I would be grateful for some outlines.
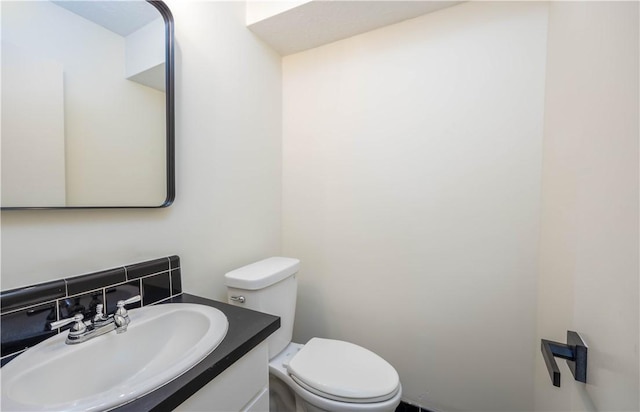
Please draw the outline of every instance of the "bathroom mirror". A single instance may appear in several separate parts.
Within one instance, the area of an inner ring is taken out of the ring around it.
[[[1,12],[2,93],[1,132],[1,209],[166,207],[172,203],[174,196],[174,107],[173,21],[170,11],[162,1],[129,0],[89,1],[76,0],[28,1],[0,1]]]

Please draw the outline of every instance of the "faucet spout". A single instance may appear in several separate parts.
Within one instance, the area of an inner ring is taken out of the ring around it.
[[[73,335],[69,334],[66,340],[66,344],[78,344],[107,333],[115,329],[115,325],[113,318],[114,317],[110,317],[102,322],[100,326],[93,324],[88,325],[84,333],[77,335]]]

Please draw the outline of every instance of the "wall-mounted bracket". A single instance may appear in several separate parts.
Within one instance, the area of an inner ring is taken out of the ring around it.
[[[541,350],[551,379],[554,386],[560,387],[560,381],[561,375],[555,357],[566,359],[567,364],[573,375],[575,380],[586,383],[587,363],[587,347],[583,340],[578,333],[571,331],[567,331],[567,344],[560,343],[543,339],[541,341]]]

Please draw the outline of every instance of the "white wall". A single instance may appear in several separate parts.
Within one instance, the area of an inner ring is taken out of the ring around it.
[[[404,398],[431,409],[489,411],[533,410],[534,335],[545,63],[548,5],[531,3],[468,3],[283,58],[284,175],[283,185],[283,254],[302,259],[295,338],[302,343],[314,335],[349,340],[378,352],[398,369],[404,388]]]
[[[538,337],[565,342],[567,329],[578,331],[585,339],[589,349],[586,385],[575,381],[563,361],[559,361],[562,378],[561,389],[552,386],[539,349],[536,354],[535,411],[577,410],[582,411],[640,411],[639,343],[640,335],[638,218],[639,208],[638,154],[639,122],[639,8],[637,2],[553,2],[550,7],[548,56],[546,88],[538,310]]]
[[[2,290],[172,254],[181,255],[185,290],[216,299],[225,299],[223,274],[234,267],[280,253],[281,155],[281,59],[254,37],[244,26],[245,10],[242,2],[189,2],[177,0],[168,2],[175,18],[176,40],[176,146],[177,196],[174,205],[167,209],[151,210],[2,211]]]

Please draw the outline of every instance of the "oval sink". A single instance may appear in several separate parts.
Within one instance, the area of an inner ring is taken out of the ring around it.
[[[0,369],[1,380],[2,408],[8,411],[59,411],[63,410],[94,411],[113,408],[141,397],[183,374],[213,351],[226,335],[228,324],[226,316],[217,309],[203,305],[183,303],[172,303],[129,310],[130,321],[127,332],[119,334],[111,332],[82,343],[73,345],[65,345],[66,331],[54,336],[29,349]]]

